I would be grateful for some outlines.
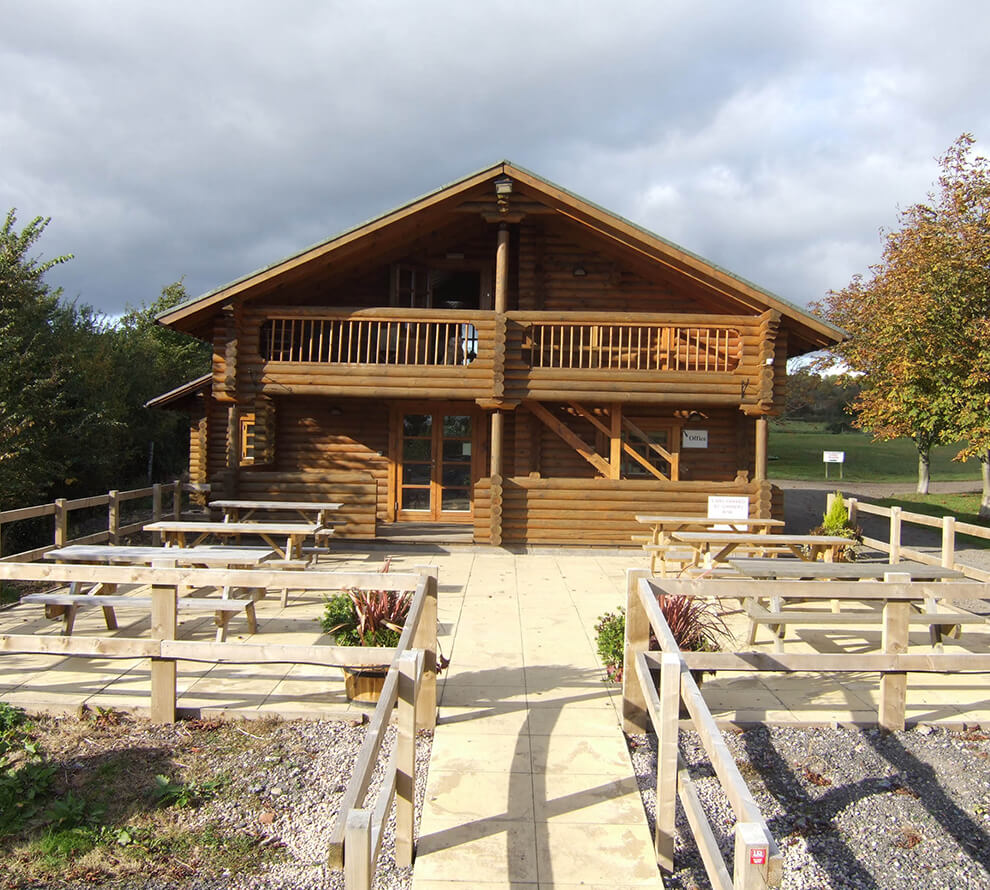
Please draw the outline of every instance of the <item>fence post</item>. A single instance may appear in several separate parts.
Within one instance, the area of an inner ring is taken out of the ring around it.
[[[853,497],[847,499],[846,503],[849,523],[855,526],[858,516],[858,499]]]
[[[682,662],[678,654],[664,653],[661,659],[660,690],[660,725],[655,728],[658,739],[658,757],[657,762],[655,848],[658,865],[668,873],[674,871],[675,818],[677,794],[679,714]]]
[[[371,858],[372,838],[371,811],[367,809],[351,809],[347,815],[345,826],[344,890],[370,890],[372,883],[372,865]]]
[[[54,545],[58,548],[66,546],[68,539],[68,512],[66,508],[66,499],[60,498],[54,501],[55,510],[54,517]]]
[[[648,651],[650,626],[646,613],[639,600],[638,591],[640,579],[649,577],[649,572],[644,569],[629,569],[626,574],[627,582],[627,594],[622,689],[622,711],[624,732],[631,734],[642,734],[648,732],[649,722],[646,700],[638,679],[636,667],[636,652]]]
[[[835,497],[835,491],[827,493],[825,514],[828,514],[831,510],[834,503]]]
[[[879,712],[879,722],[882,727],[891,731],[902,731],[905,725],[906,691],[906,673],[902,671],[883,671],[881,675]],[[908,643],[910,603],[906,600],[886,601],[883,611],[882,650],[884,654],[906,654]],[[910,583],[910,575],[906,573],[891,573],[884,574],[884,583]]]
[[[735,827],[734,861],[733,868],[733,890],[762,890],[766,887],[774,886],[774,877],[771,873],[771,843],[762,825],[754,822],[738,822]]]
[[[418,626],[411,642],[412,648],[423,650],[424,664],[417,697],[416,711],[417,715],[417,729],[432,729],[436,726],[437,706],[437,638],[438,592],[437,578],[438,566],[428,566],[419,568],[420,573],[426,576],[426,597]]]
[[[175,480],[172,485],[173,491],[172,501],[173,515],[175,520],[181,520],[182,500],[182,485],[179,480]]]
[[[951,569],[955,562],[955,530],[956,518],[953,516],[944,516],[942,519],[942,539],[941,562],[942,567]]]
[[[169,658],[151,657],[151,720],[156,723],[173,723],[176,718],[176,660]],[[177,587],[173,586],[153,585],[151,589],[151,638],[155,640],[174,640],[176,636],[177,622]]]
[[[110,543],[115,545],[119,543],[120,511],[119,491],[113,490],[108,493],[108,536]]]
[[[890,531],[889,540],[890,544],[889,555],[889,563],[893,564],[900,561],[901,538],[902,522],[901,516],[902,508],[895,506],[890,508]]]
[[[396,752],[396,813],[395,862],[398,867],[411,867],[413,862],[414,840],[416,763],[415,752],[416,724],[416,701],[419,676],[424,660],[422,650],[407,650],[401,654],[398,660],[398,700]]]

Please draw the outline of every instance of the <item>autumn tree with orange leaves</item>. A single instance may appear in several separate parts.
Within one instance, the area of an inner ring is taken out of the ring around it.
[[[974,137],[963,133],[941,159],[937,193],[900,213],[898,230],[884,233],[883,260],[870,268],[868,276],[856,276],[845,289],[831,292],[814,308],[853,336],[833,350],[852,370],[862,373],[862,390],[855,404],[859,425],[880,440],[907,436],[915,442],[919,457],[918,492],[929,492],[929,452],[934,445],[965,442],[956,459],[977,458],[982,463],[983,495],[981,514],[990,516],[990,161],[973,153]]]

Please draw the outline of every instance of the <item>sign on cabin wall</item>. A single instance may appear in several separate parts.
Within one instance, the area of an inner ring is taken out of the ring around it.
[[[708,518],[725,520],[738,519],[746,519],[749,515],[749,499],[744,496],[708,496]]]
[[[708,430],[692,430],[684,429],[682,432],[682,448],[708,448]]]

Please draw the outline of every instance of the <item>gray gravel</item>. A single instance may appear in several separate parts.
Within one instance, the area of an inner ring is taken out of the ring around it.
[[[924,890],[931,888],[990,888],[990,733],[977,730],[954,732],[925,726],[905,732],[889,733],[874,729],[809,729],[762,727],[722,733],[784,856],[783,889],[794,890]],[[699,794],[731,870],[733,814],[694,732],[681,732],[680,751],[697,783]],[[666,887],[684,890],[710,887],[679,804],[674,875],[666,879]],[[655,809],[656,736],[630,736],[631,752],[652,831]]]

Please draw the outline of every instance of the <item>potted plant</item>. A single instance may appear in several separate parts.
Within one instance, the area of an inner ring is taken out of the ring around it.
[[[326,598],[321,623],[324,632],[333,636],[335,644],[342,646],[396,647],[412,601],[412,594],[395,591],[352,589]],[[378,701],[389,666],[384,664],[343,669],[345,677],[345,691],[349,700],[367,702]],[[386,557],[381,573],[388,573],[391,559]]]
[[[849,545],[842,548],[837,555],[838,560],[852,562],[856,557],[856,547],[864,542],[861,528],[850,521],[848,510],[845,505],[841,493],[835,491],[831,504],[824,515],[822,524],[811,530],[811,535],[827,535],[848,538],[850,541]]]

